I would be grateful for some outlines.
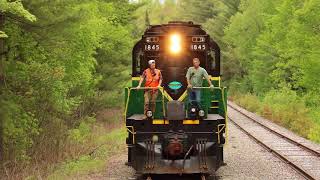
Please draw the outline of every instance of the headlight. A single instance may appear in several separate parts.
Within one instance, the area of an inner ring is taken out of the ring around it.
[[[199,115],[200,117],[204,117],[205,115],[205,114],[204,110],[199,110]]]
[[[152,111],[150,110],[149,109],[146,113],[146,116],[149,118],[151,118],[153,115]]]
[[[176,34],[174,34],[170,36],[170,51],[175,54],[176,54],[180,52],[182,48],[181,47],[181,39],[180,35]]]
[[[196,108],[191,108],[191,113],[195,113],[196,112]]]

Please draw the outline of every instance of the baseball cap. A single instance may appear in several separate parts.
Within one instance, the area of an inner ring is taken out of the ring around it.
[[[149,60],[148,63],[150,65],[155,63],[155,60]]]

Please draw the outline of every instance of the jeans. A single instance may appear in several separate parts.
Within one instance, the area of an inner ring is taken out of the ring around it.
[[[191,104],[199,107],[201,104],[201,89],[189,89],[188,95],[189,97],[189,103]]]

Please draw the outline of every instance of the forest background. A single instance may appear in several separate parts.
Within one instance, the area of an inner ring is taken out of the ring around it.
[[[123,103],[123,87],[127,86],[130,79],[131,53],[132,47],[150,24],[162,24],[172,20],[193,21],[201,25],[220,46],[222,50],[222,76],[224,83],[229,89],[230,99],[251,111],[258,113],[310,140],[320,144],[320,0],[203,0],[199,1],[189,0],[77,0],[53,1],[29,0],[18,1],[0,0],[0,134],[1,174],[27,176],[47,176],[56,164],[69,160],[82,158],[86,162],[88,156],[84,156],[100,143],[109,139],[111,144],[119,136],[125,135],[122,131],[115,135],[105,134],[110,129],[118,129],[122,121],[121,110]],[[101,136],[105,137],[97,141],[92,140]]]

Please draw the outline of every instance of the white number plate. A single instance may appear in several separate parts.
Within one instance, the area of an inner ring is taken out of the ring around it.
[[[191,46],[191,50],[196,51],[201,51],[206,50],[206,45],[204,44],[192,44]]]
[[[160,49],[160,45],[156,44],[149,44],[145,45],[145,50],[148,51],[159,51]]]

